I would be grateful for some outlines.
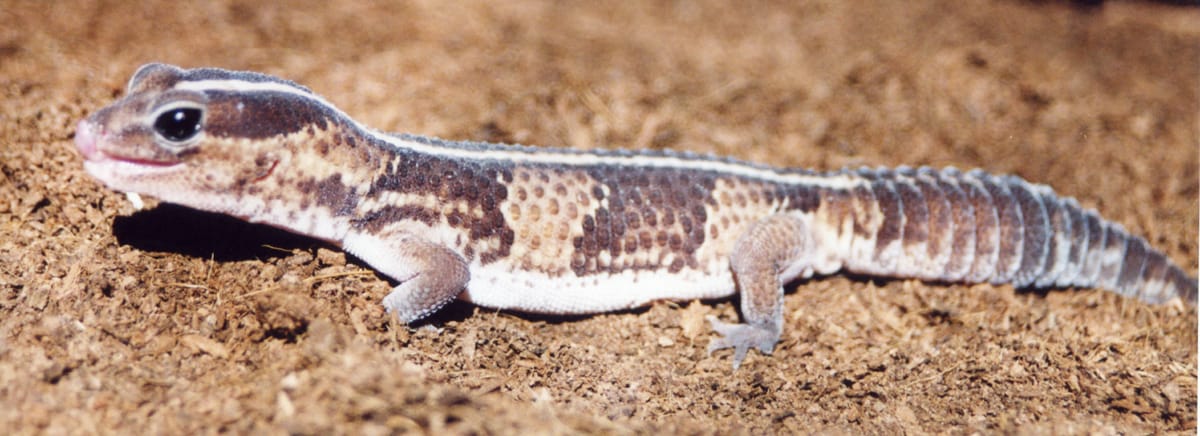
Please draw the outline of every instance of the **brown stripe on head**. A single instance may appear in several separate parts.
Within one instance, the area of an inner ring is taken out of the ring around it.
[[[302,131],[312,132],[327,129],[330,123],[335,123],[339,116],[328,108],[314,100],[291,94],[263,91],[246,93],[219,91],[209,91],[205,129],[211,135],[236,138],[259,139]]]

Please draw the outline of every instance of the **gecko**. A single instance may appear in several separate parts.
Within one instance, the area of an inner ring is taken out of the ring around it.
[[[643,306],[661,300],[739,298],[741,323],[707,319],[716,333],[707,353],[732,347],[735,371],[752,348],[769,356],[783,334],[784,283],[842,270],[863,275],[951,283],[1009,284],[1016,288],[1102,288],[1151,303],[1197,301],[1197,280],[1142,239],[1046,186],[1013,176],[947,167],[851,168],[827,171],[777,168],[733,159],[664,150],[585,150],[452,141],[410,134],[389,134],[362,125],[305,86],[266,74],[211,68],[187,69],[157,63],[141,66],[127,83],[125,96],[77,123],[74,141],[87,173],[111,189],[153,196],[163,201],[274,226],[334,244],[397,283],[381,304],[404,324],[422,319],[457,298],[484,307],[543,314],[593,314]]]

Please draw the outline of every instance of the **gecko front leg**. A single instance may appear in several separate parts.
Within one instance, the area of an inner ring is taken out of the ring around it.
[[[382,237],[360,232],[350,232],[343,241],[343,249],[360,258],[382,273],[401,282],[383,300],[384,307],[402,322],[410,323],[431,314],[446,305],[464,290],[470,276],[467,261],[456,252],[445,246],[411,234],[389,235]]]
[[[782,283],[798,275],[810,275],[812,271],[809,259],[815,248],[808,225],[802,217],[791,214],[775,214],[762,219],[752,225],[736,240],[730,261],[740,298],[743,323],[725,323],[713,317],[708,318],[713,328],[721,337],[713,340],[708,347],[709,353],[723,348],[734,348],[733,367],[736,371],[751,347],[756,348],[764,354],[771,354],[781,335],[783,320],[783,293]]]

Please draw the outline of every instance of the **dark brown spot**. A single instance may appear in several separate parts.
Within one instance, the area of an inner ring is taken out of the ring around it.
[[[605,247],[609,244],[611,233],[611,225],[608,218],[609,216],[606,209],[599,209],[596,211],[595,230],[595,236],[597,243],[600,247]]]
[[[646,207],[648,208],[643,209],[643,219],[647,225],[652,227],[657,225],[657,214],[654,208]]]
[[[577,276],[581,276],[585,274],[586,258],[582,253],[578,253],[572,257],[570,263],[571,268]]]
[[[682,270],[684,266],[684,258],[676,257],[669,266],[668,270],[672,273],[676,273]]]
[[[625,214],[625,223],[628,228],[632,230],[635,230],[639,228],[641,224],[641,220],[640,216],[637,212],[631,211],[626,211]]]
[[[671,196],[669,198],[671,206],[676,207],[685,207],[688,203],[688,198],[684,192],[678,191],[673,191]]]
[[[502,245],[506,247],[511,246],[515,240],[515,235],[514,231],[508,228],[504,228],[500,230],[500,240]]]
[[[703,243],[705,239],[705,233],[701,227],[697,227],[694,231],[689,234],[688,244],[687,249],[689,251],[693,251],[699,248]]]
[[[626,203],[632,206],[641,206],[645,205],[645,201],[642,194],[642,188],[638,187],[634,187],[634,188],[626,190]]]
[[[493,211],[497,208],[498,204],[494,195],[484,195],[483,197],[479,197],[478,191],[470,190],[471,194],[467,198],[469,202],[478,202],[485,213]]]
[[[336,174],[319,181],[312,179],[307,179],[297,183],[297,189],[307,198],[313,198],[318,206],[330,209],[335,216],[344,216],[353,214],[354,210],[360,200],[353,190],[341,182],[341,176]]]
[[[638,249],[639,243],[638,237],[634,235],[627,235],[624,241],[624,250],[626,254],[630,254],[634,253]]]
[[[585,234],[583,237],[582,252],[586,255],[589,260],[593,260],[598,253],[599,249],[597,242],[595,239],[594,234]]]
[[[681,249],[683,245],[682,239],[679,234],[673,233],[669,235],[668,245],[671,250],[677,251]]]
[[[647,194],[647,201],[648,205],[653,206],[661,206],[663,202],[663,195],[662,190],[656,187],[652,187]]]

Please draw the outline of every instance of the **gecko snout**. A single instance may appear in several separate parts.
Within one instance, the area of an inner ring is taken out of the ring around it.
[[[99,157],[100,152],[97,147],[97,126],[85,119],[77,124],[74,140],[76,148],[87,160],[93,160]]]

